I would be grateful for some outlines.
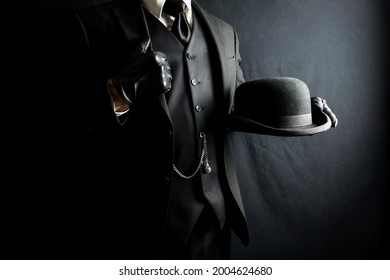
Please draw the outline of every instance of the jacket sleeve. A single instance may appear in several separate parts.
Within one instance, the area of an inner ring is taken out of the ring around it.
[[[239,41],[238,36],[236,31],[234,31],[235,47],[236,67],[236,85],[232,96],[233,104],[231,108],[231,113],[234,113],[234,106],[235,90],[238,86],[245,82],[245,80],[241,66],[242,61],[240,52],[239,47]]]
[[[239,41],[238,36],[236,30],[235,32],[235,47],[237,66],[236,64],[237,72],[237,77],[236,75],[237,84],[236,88],[241,84],[245,82],[245,80],[241,66],[241,62],[242,62],[241,56],[239,48]]]

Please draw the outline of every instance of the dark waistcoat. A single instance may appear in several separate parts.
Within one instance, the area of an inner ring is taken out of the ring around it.
[[[191,175],[197,168],[200,161],[203,140],[200,133],[205,133],[207,140],[207,149],[210,165],[212,169],[211,173],[205,173],[201,170],[191,179],[185,179],[179,176],[174,171],[172,176],[170,198],[166,223],[166,227],[178,236],[182,241],[186,241],[206,202],[212,207],[221,227],[225,224],[225,210],[224,189],[228,186],[222,186],[220,182],[225,182],[218,171],[219,166],[223,159],[223,125],[218,125],[223,118],[218,104],[223,104],[219,99],[223,97],[218,95],[221,91],[213,78],[213,70],[212,55],[207,45],[207,36],[204,32],[195,14],[190,42],[185,48],[174,35],[150,13],[146,14],[154,51],[164,52],[172,69],[173,82],[171,91],[166,94],[166,98],[173,127],[174,141],[174,163],[181,173],[187,176]]]

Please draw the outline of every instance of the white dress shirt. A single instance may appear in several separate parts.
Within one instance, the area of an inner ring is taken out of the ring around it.
[[[143,6],[170,30],[174,20],[174,17],[169,16],[162,11],[165,3],[165,0],[143,0]],[[185,12],[188,23],[192,26],[192,11],[191,0],[184,0],[182,1],[186,4],[186,8],[184,12]]]

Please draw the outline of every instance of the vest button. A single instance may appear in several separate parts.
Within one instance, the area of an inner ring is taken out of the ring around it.
[[[195,86],[199,84],[198,80],[194,79],[191,79],[191,83],[194,87]]]
[[[187,53],[187,58],[190,60],[194,59],[196,57],[190,53]]]
[[[198,105],[196,105],[195,108],[196,111],[199,112],[202,110],[202,107]]]

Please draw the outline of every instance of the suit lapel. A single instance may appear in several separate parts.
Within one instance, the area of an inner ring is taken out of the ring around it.
[[[227,72],[222,69],[227,69],[228,65],[227,64],[225,53],[225,49],[223,35],[218,22],[212,17],[208,16],[208,13],[202,8],[194,1],[192,1],[193,8],[198,14],[200,18],[206,26],[210,32],[212,38],[216,47],[218,55],[218,59],[220,63],[220,70],[222,81],[222,88],[225,95],[225,100],[229,100],[228,96],[230,93],[229,81],[231,77],[229,77]],[[225,104],[228,106],[229,108],[229,104]]]

